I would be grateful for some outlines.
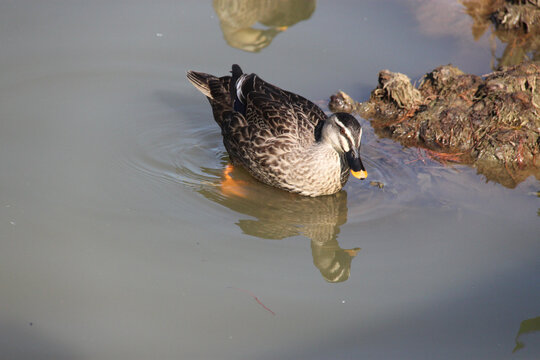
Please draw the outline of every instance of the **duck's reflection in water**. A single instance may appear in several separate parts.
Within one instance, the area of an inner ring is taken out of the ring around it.
[[[232,47],[250,52],[258,52],[269,45],[275,36],[296,23],[310,18],[316,7],[316,0],[310,0],[214,0],[213,5],[214,9],[220,20],[220,26],[225,40]],[[256,28],[257,23],[262,25],[263,28]]]
[[[279,240],[294,236],[302,235],[310,238],[314,265],[318,268],[325,280],[332,283],[345,281],[349,278],[352,259],[356,256],[360,248],[342,249],[339,245],[337,240],[340,228],[347,220],[347,194],[344,190],[334,195],[311,198],[288,193],[262,184],[253,179],[242,169],[235,169],[231,171],[225,171],[223,179],[220,185],[213,188],[205,187],[198,191],[209,199],[239,213],[247,215],[252,219],[240,219],[237,223],[244,233],[258,238]]]
[[[360,248],[346,249],[342,249],[338,243],[336,238],[325,242],[318,242],[312,238],[311,243],[312,253],[314,265],[318,268],[321,274],[326,281],[334,283],[346,281],[350,275],[351,264],[352,260],[357,254]]]

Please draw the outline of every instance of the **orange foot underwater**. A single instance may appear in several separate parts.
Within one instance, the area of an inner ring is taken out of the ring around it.
[[[221,190],[224,196],[234,196],[244,198],[248,198],[248,191],[246,187],[247,183],[241,180],[235,180],[231,175],[234,169],[233,165],[228,164],[223,171],[223,180],[221,184]]]

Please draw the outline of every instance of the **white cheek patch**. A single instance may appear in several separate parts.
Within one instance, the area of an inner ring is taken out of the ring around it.
[[[349,151],[349,145],[348,141],[343,137],[345,136],[339,136],[339,140],[341,147],[344,151],[345,152]]]
[[[338,135],[339,139],[339,145],[340,143],[342,149],[346,152],[350,150],[350,145],[348,144],[355,144],[352,140],[352,135],[349,129],[336,117],[334,120],[337,126],[340,130],[341,135]]]
[[[340,146],[341,148],[342,144],[341,137],[336,133],[334,132],[332,132],[330,136],[331,136],[332,142],[335,146]]]

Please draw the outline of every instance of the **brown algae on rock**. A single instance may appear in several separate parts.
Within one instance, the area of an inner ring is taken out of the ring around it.
[[[390,137],[408,146],[419,146],[427,149],[439,159],[471,164],[490,179],[499,182],[508,187],[514,187],[531,174],[540,179],[540,62],[526,62],[515,66],[505,67],[483,77],[465,73],[453,65],[440,66],[424,76],[418,88],[414,87],[406,75],[383,70],[379,74],[378,85],[371,93],[370,99],[363,103],[358,103],[341,91],[331,97],[329,107],[332,112],[341,111],[355,113],[369,120],[379,136]]]

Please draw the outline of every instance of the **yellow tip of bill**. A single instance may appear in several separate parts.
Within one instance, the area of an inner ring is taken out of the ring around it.
[[[355,177],[362,180],[366,179],[368,175],[367,173],[368,172],[364,170],[356,171],[358,172],[351,170],[351,174]]]

